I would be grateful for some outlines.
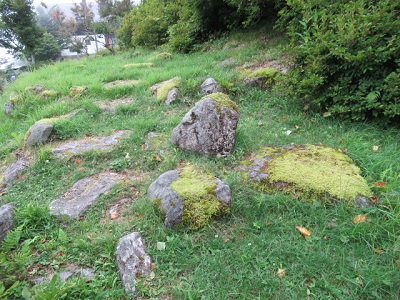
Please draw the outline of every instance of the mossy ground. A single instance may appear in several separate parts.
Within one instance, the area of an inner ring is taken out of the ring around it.
[[[278,147],[264,147],[257,155],[257,157],[270,157],[272,158],[261,172],[265,172],[269,175],[268,180],[263,183],[275,187],[283,187],[297,193],[307,198],[317,197],[323,199],[327,198],[339,199],[353,205],[355,198],[359,195],[367,197],[371,197],[372,193],[366,181],[360,174],[360,170],[348,156],[336,149],[322,146],[310,145],[300,145],[302,146]]]

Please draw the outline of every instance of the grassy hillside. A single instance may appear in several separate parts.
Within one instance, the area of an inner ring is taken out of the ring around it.
[[[48,145],[35,147],[29,154],[35,161],[10,187],[1,191],[0,204],[15,201],[18,205],[14,238],[15,243],[0,249],[0,278],[8,292],[8,296],[0,289],[0,298],[25,299],[115,299],[126,298],[115,264],[115,247],[119,238],[136,230],[142,234],[154,267],[150,276],[139,280],[137,286],[138,299],[399,299],[400,251],[400,189],[399,130],[368,123],[353,123],[326,118],[309,110],[283,94],[284,85],[264,90],[244,86],[241,73],[277,60],[284,66],[290,53],[284,39],[264,27],[255,31],[242,32],[203,45],[198,52],[186,55],[174,53],[168,60],[158,57],[162,50],[151,52],[141,49],[116,55],[67,61],[47,66],[25,75],[7,87],[1,96],[0,108],[11,98],[18,96],[18,104],[11,118],[0,113],[0,170],[4,172],[22,150],[25,133],[38,120],[77,112],[70,119],[57,119],[51,139],[51,143],[90,136],[105,136],[116,130],[131,130],[131,135],[109,154],[92,152],[65,160],[55,159]],[[235,166],[249,155],[264,146],[287,145],[292,144],[321,144],[343,150],[358,165],[377,199],[374,206],[364,209],[347,208],[345,204],[325,205],[317,200],[305,202],[282,193],[264,194],[253,189],[238,173]],[[146,198],[147,187],[161,174],[188,162],[212,173],[230,186],[233,194],[232,212],[228,217],[215,221],[199,231],[174,230],[164,227],[162,218]],[[200,85],[208,77],[215,78],[232,100],[239,105],[241,117],[238,125],[235,151],[230,157],[216,158],[185,153],[173,147],[169,135],[185,114],[202,96],[199,92]],[[108,169],[131,177],[104,196],[78,221],[55,218],[48,213],[48,204],[66,191],[78,180]],[[52,282],[34,286],[30,281],[35,277],[59,272],[70,264],[93,269],[96,276],[90,280],[76,278],[63,283]],[[150,94],[149,86],[177,76],[182,78],[181,92],[177,100],[167,107]],[[98,101],[108,102],[125,97],[133,98],[129,106],[118,106],[114,115],[99,108]],[[26,87],[36,84],[57,92],[57,96],[42,99],[26,92]],[[118,218],[110,219],[106,210],[123,198],[132,199]],[[102,84],[117,80],[138,80],[136,85],[106,89]],[[158,142],[147,150],[143,146],[150,131],[161,135]],[[87,86],[87,91],[82,97],[68,97],[71,86]],[[307,227],[312,235],[306,240],[294,226]],[[366,213],[366,222],[353,224],[353,217]],[[156,242],[166,242],[166,250],[158,251]],[[123,66],[142,63],[153,63],[149,65]],[[220,64],[227,59],[232,59],[228,65]]]

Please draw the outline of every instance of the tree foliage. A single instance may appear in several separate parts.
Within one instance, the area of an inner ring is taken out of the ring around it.
[[[400,20],[400,5],[398,1],[385,0],[375,1],[366,0],[344,1],[306,1],[288,0],[285,8],[281,11],[280,25],[287,28],[292,41],[296,65],[289,78],[290,85],[294,94],[303,98],[307,104],[311,104],[331,115],[347,117],[354,119],[365,119],[370,117],[392,119],[400,117],[400,40],[399,36]]]
[[[10,49],[13,53],[22,52],[34,59],[35,50],[44,32],[36,23],[36,16],[32,9],[32,0],[0,0],[0,45],[5,48]]]

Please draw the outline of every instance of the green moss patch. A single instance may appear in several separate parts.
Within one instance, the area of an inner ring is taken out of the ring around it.
[[[217,198],[215,190],[218,184],[214,181],[215,177],[207,174],[201,173],[192,166],[188,166],[183,168],[178,179],[171,184],[171,188],[183,198],[183,208],[182,221],[183,225],[191,229],[199,229],[209,222],[213,216],[220,214],[220,209],[221,205]]]
[[[164,101],[167,99],[168,95],[168,94],[173,88],[177,88],[180,86],[181,82],[181,78],[180,77],[176,77],[172,79],[164,82],[159,85],[157,91],[157,100],[160,101]]]
[[[72,98],[76,98],[81,96],[86,92],[88,88],[85,86],[72,86],[69,91],[69,96]]]
[[[322,146],[308,145],[285,147],[267,147],[261,150],[257,157],[269,157],[260,169],[255,170],[269,175],[266,177],[259,176],[264,179],[259,182],[266,188],[276,188],[294,192],[307,198],[316,197],[324,199],[327,197],[347,201],[349,204],[354,203],[355,198],[359,195],[370,197],[372,193],[365,179],[361,177],[359,169],[348,156],[336,149]]]
[[[229,96],[223,93],[217,92],[218,93],[214,93],[204,96],[202,99],[202,100],[206,98],[211,98],[216,102],[216,106],[219,112],[221,111],[222,107],[227,107],[238,112],[239,112],[239,108],[237,104],[230,99]]]

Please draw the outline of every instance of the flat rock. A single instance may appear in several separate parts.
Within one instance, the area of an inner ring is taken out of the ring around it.
[[[138,232],[134,232],[121,238],[118,242],[116,249],[116,264],[119,270],[121,280],[126,292],[130,296],[134,296],[136,280],[137,276],[147,275],[150,271],[151,264],[151,260],[147,253],[140,234]]]
[[[109,191],[116,183],[122,182],[123,178],[118,174],[109,172],[105,172],[86,178],[84,178],[76,182],[64,195],[53,201],[49,204],[50,213],[54,215],[65,215],[72,219],[83,216],[87,209],[99,199],[101,195]]]
[[[16,205],[17,204],[13,202],[0,206],[0,242],[2,242],[5,237],[10,230],[12,230],[14,222],[14,210]]]
[[[131,97],[124,97],[126,98],[117,99],[109,101],[99,101],[93,102],[97,105],[103,110],[110,113],[115,113],[117,107],[120,106],[127,106],[133,102],[133,98]]]
[[[84,153],[86,151],[95,150],[99,151],[104,152],[112,151],[117,145],[121,139],[125,138],[131,131],[117,131],[110,136],[102,137],[90,137],[79,140],[76,140],[60,144],[51,151],[56,157],[61,158],[67,158],[75,155]]]
[[[11,185],[13,180],[21,173],[26,169],[29,167],[30,162],[28,158],[24,157],[20,157],[17,161],[12,164],[6,169],[5,174],[1,182],[0,186],[3,185]]]

